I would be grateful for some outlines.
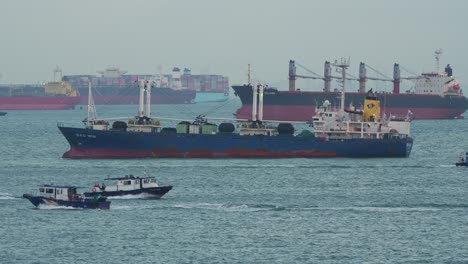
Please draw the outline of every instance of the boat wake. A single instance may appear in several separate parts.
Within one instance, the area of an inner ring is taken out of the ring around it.
[[[172,206],[176,208],[187,209],[192,209],[213,210],[229,212],[251,212],[264,211],[277,210],[281,210],[284,208],[275,205],[263,204],[254,205],[242,204],[237,205],[233,204],[221,204],[201,203],[195,204],[179,204]]]
[[[142,199],[148,199],[155,198],[154,196],[146,194],[139,194],[135,195],[131,195],[115,196],[109,196],[108,199],[117,200],[125,200]]]
[[[138,208],[142,208],[140,207],[125,205],[112,205],[111,203],[111,210],[130,210]]]
[[[12,195],[8,193],[0,193],[0,200],[11,200],[20,199],[23,197],[17,197]]]
[[[64,206],[56,206],[43,204],[39,204],[35,209],[46,210],[83,210],[83,208],[79,208]]]
[[[266,204],[257,204],[253,205],[245,204],[222,204],[200,203],[194,204],[177,204],[172,207],[183,209],[190,209],[213,210],[228,212],[251,212],[274,211],[343,211],[388,213],[405,212],[419,212],[449,210],[464,210],[468,209],[468,205],[462,204],[426,204],[404,205],[379,205],[359,206],[327,207],[317,206],[301,207]]]

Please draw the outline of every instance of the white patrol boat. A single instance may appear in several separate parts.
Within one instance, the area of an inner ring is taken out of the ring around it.
[[[102,185],[97,184],[93,187],[91,192],[86,192],[83,194],[87,197],[92,197],[98,194],[104,197],[113,197],[129,195],[141,195],[145,198],[160,198],[172,189],[172,186],[160,186],[157,182],[155,177],[150,176],[140,177],[136,177],[132,175],[127,175],[123,177],[109,178],[105,178],[106,181],[114,181],[116,185],[107,186],[103,183]]]

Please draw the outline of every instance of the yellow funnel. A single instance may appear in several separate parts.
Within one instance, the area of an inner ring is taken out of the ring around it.
[[[365,99],[364,106],[363,121],[367,122],[371,122],[376,121],[380,119],[380,102],[378,98],[369,92]]]

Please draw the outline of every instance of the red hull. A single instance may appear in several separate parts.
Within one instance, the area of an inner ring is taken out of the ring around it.
[[[250,151],[239,149],[232,149],[232,150],[220,153],[214,153],[210,151],[201,150],[197,151],[190,151],[189,153],[174,151],[141,150],[115,149],[92,149],[88,148],[84,149],[78,148],[72,148],[72,149],[63,154],[63,158],[79,159],[92,158],[295,158],[299,157],[304,158],[331,157],[335,157],[338,155],[334,152],[320,151],[303,151],[299,152],[295,151],[285,152],[276,152],[276,153],[265,151]]]
[[[294,121],[302,121],[311,120],[315,112],[316,107],[311,105],[287,105],[283,106],[275,105],[264,105],[263,116],[264,121],[265,120]],[[463,118],[463,110],[457,109],[412,108],[411,110],[418,120],[423,119],[448,119]],[[251,119],[252,113],[251,105],[243,105],[237,112],[236,116],[240,119]],[[381,110],[384,111],[387,116],[391,115],[404,116],[407,114],[408,108],[386,108]]]
[[[0,110],[58,110],[73,109],[76,104],[78,104],[80,97],[0,97]]]

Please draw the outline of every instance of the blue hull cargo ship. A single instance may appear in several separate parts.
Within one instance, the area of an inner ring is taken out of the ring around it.
[[[263,120],[263,85],[253,85],[253,100],[252,119],[240,122],[236,125],[231,123],[211,124],[204,117],[199,117],[193,122],[182,121],[174,128],[161,127],[160,122],[151,118],[149,104],[146,105],[146,116],[144,112],[144,93],[150,101],[151,87],[143,82],[140,85],[140,106],[139,115],[124,122],[120,119],[94,119],[89,114],[86,128],[78,128],[58,126],[72,148],[64,154],[63,158],[304,158],[327,157],[354,157],[358,158],[381,157],[408,157],[414,141],[410,136],[410,123],[409,119],[380,118],[380,101],[370,92],[365,100],[364,109],[351,111],[343,106],[337,111],[331,111],[329,102],[324,102],[322,107],[318,108],[312,121],[313,131],[305,130],[296,134],[292,123],[281,123],[272,126],[273,121]],[[346,64],[338,65],[344,74]],[[344,102],[345,93],[343,85],[342,102]],[[112,125],[108,124],[111,120],[115,121]]]

